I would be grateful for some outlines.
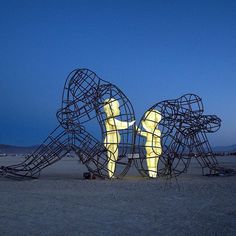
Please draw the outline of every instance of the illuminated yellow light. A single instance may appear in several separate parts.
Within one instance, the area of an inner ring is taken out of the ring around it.
[[[158,128],[158,125],[162,117],[159,111],[155,110],[153,110],[145,113],[144,119],[142,121],[142,125],[145,130],[146,131],[141,131],[138,127],[137,130],[140,135],[147,137],[146,138],[145,148],[146,150],[146,160],[148,169],[148,173],[149,177],[156,178],[157,176],[157,167],[159,159],[159,155],[160,156],[162,152],[161,141],[161,132]]]
[[[106,128],[106,135],[104,141],[104,145],[108,151],[107,150],[108,162],[108,174],[111,179],[114,175],[116,164],[116,162],[118,158],[118,145],[120,142],[120,135],[118,131],[119,130],[126,129],[130,126],[131,126],[136,122],[134,121],[129,122],[123,121],[121,121],[115,118],[116,116],[120,115],[120,110],[118,101],[112,98],[104,100],[104,110],[106,114],[105,126]]]

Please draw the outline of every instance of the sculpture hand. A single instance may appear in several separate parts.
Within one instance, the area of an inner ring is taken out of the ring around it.
[[[135,123],[135,119],[134,121],[129,122],[129,126],[131,126]]]
[[[140,134],[142,133],[141,129],[136,125],[135,129],[136,127],[136,132]]]

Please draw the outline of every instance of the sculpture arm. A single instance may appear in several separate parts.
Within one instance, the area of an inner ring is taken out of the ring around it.
[[[136,125],[136,129],[137,133],[143,136],[147,137],[147,132],[143,131],[137,126]]]
[[[145,121],[142,121],[142,125],[146,131],[152,133],[152,129],[151,131],[150,128],[146,125]]]
[[[220,127],[221,123],[221,119],[219,118],[215,115],[205,115],[203,116],[202,116],[201,120],[200,120],[203,132],[207,132],[212,133],[217,131]]]
[[[117,127],[117,129],[126,129],[130,126],[131,126],[136,122],[134,121],[128,122],[124,121],[121,121],[114,118],[110,118],[107,120],[110,125]]]

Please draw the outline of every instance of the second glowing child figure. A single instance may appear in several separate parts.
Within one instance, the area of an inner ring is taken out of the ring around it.
[[[162,118],[160,113],[156,110],[152,110],[145,113],[144,119],[142,121],[142,125],[145,130],[146,131],[141,131],[138,127],[137,130],[140,135],[147,137],[146,138],[145,148],[146,150],[146,160],[148,169],[148,173],[149,177],[154,178],[158,177],[157,176],[157,168],[159,157],[160,156],[162,152],[161,141],[161,132],[158,128],[158,125],[161,119]]]

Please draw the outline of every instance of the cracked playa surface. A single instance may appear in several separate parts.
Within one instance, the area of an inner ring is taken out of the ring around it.
[[[28,181],[16,181],[0,179],[1,198],[0,203],[0,235],[110,235],[236,235],[236,176],[226,177],[205,177],[201,175],[201,170],[195,162],[191,163],[188,173],[180,176],[177,182],[175,180],[167,181],[165,179],[149,180],[141,178],[133,168],[123,180],[83,180],[82,175],[85,170],[75,159],[64,159],[45,170],[41,175],[40,179]],[[236,169],[236,157],[219,157],[219,161],[222,165]],[[1,165],[17,163],[20,157],[0,157]]]

